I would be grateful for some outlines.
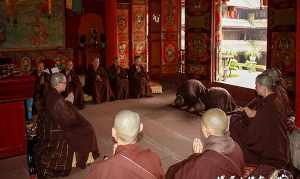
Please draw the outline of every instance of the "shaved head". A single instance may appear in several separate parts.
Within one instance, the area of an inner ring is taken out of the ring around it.
[[[127,110],[123,110],[119,112],[118,112],[116,116],[115,117],[114,124],[114,128],[116,132],[117,137],[123,141],[123,142],[128,143],[128,144],[136,141],[137,139],[138,134],[140,131],[141,124],[140,117],[138,113]]]
[[[212,135],[222,136],[226,133],[228,129],[229,121],[225,113],[225,112],[220,109],[216,108],[213,108],[208,110],[203,114],[202,119],[202,124],[205,128],[210,129]]]

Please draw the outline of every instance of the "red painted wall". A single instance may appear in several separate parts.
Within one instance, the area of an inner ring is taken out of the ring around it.
[[[106,0],[105,3],[105,23],[106,43],[106,48],[105,53],[106,65],[108,65],[112,64],[113,60],[113,58],[117,56],[117,1],[115,0]]]
[[[299,92],[300,88],[300,3],[298,0],[297,7],[297,25],[296,40],[296,44],[297,48],[296,53],[296,126],[300,128],[300,96]]]

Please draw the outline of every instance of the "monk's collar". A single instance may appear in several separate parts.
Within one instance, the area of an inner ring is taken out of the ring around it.
[[[121,145],[118,146],[115,153],[116,154],[122,153],[127,151],[138,150],[140,148],[138,144],[136,142],[135,144]]]
[[[204,142],[204,151],[207,150],[212,150],[218,152],[218,153],[227,154],[231,153],[234,150],[235,144],[233,140],[229,135],[221,136],[216,136],[210,135]]]
[[[265,101],[265,102],[273,99],[278,95],[276,93],[272,93],[267,96],[262,99]]]

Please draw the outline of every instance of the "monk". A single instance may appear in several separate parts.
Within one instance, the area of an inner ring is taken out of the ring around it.
[[[98,58],[94,58],[94,59],[86,74],[84,90],[87,94],[92,96],[93,97],[93,101],[97,104],[107,101],[109,101],[113,96],[113,94],[110,85],[107,73],[105,69],[105,68],[100,65],[100,59]]]
[[[245,161],[249,164],[254,166],[257,168],[252,175],[257,176],[261,175],[267,177],[276,169],[287,169],[290,161],[290,156],[289,141],[286,121],[288,117],[288,108],[282,104],[282,99],[276,91],[276,81],[267,73],[262,73],[256,77],[256,93],[263,98],[261,100],[257,101],[256,108],[252,109],[248,107],[240,108],[240,114],[231,116],[230,131],[232,138],[239,143],[243,150],[245,157]]]
[[[177,90],[176,97],[175,101],[174,102],[175,107],[178,107],[182,109],[186,109],[191,112],[194,112],[196,104],[199,106],[199,110],[205,110],[205,105],[201,99],[198,97],[203,96],[203,95],[206,91],[206,87],[198,80],[194,79],[190,79],[182,83]]]
[[[226,89],[218,87],[212,87],[208,89],[198,80],[194,79],[191,79],[186,81],[177,89],[176,98],[174,102],[174,106],[179,108],[188,110],[190,112],[202,113],[204,111],[211,108],[219,108],[225,111],[226,112],[230,112],[234,110],[236,106],[235,102],[230,94]]]
[[[77,163],[77,167],[84,168],[86,167],[86,162],[89,156],[91,156],[95,159],[99,156],[96,137],[93,128],[90,124],[77,110],[71,103],[74,100],[71,95],[64,99],[61,93],[66,89],[66,77],[61,73],[54,73],[51,78],[51,87],[46,96],[46,109],[40,116],[38,120],[38,134],[37,143],[34,147],[34,157],[37,168],[37,172],[39,179],[43,179],[47,177],[60,177],[69,175],[72,167],[72,161],[74,153],[75,153]]]
[[[114,144],[113,155],[112,157],[106,160],[98,162],[87,176],[86,179],[155,179],[163,179],[164,175],[159,156],[148,149],[142,149],[137,142],[138,138],[138,134],[143,130],[143,125],[138,114],[134,112],[126,110],[121,111],[115,116],[114,125],[112,129],[112,136],[116,143]]]
[[[152,96],[152,92],[150,86],[150,78],[142,64],[142,57],[140,56],[136,56],[134,60],[135,60],[133,65],[130,66],[129,73],[130,89],[130,93],[132,97],[137,98],[146,97],[150,97]]]
[[[84,94],[81,82],[80,83],[79,76],[78,76],[73,68],[73,64],[72,60],[67,60],[65,63],[65,67],[62,71],[62,73],[66,76],[67,82],[66,90],[62,93],[64,97],[67,97],[71,92],[74,96],[74,105],[79,109],[83,109],[84,107]]]
[[[201,130],[204,137],[203,142],[197,138],[194,140],[193,147],[194,153],[188,158],[176,164],[171,166],[168,170],[166,176],[167,179],[212,179],[216,179],[219,177],[231,178],[229,177],[234,176],[239,179],[242,175],[242,171],[244,166],[244,160],[242,151],[238,144],[229,136],[228,131],[228,125],[229,121],[224,111],[216,108],[212,108],[205,112],[202,117],[201,124]]]
[[[45,66],[43,62],[41,61],[36,63],[36,69],[33,73],[33,74],[35,77],[35,82],[33,98],[33,114],[38,114],[45,105],[44,102],[46,91],[49,89],[50,85],[50,76],[48,73],[44,72],[45,68]]]
[[[128,71],[124,68],[120,66],[120,62],[119,58],[115,57],[114,62],[109,68],[108,72],[112,89],[114,93],[115,98],[120,100],[121,99],[127,99],[129,94],[129,86],[128,75]]]

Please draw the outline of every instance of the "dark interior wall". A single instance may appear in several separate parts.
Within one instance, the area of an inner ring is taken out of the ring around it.
[[[66,48],[78,48],[79,44],[79,34],[80,18],[85,14],[90,13],[94,13],[102,17],[103,20],[104,18],[104,0],[83,0],[82,3],[82,13],[75,13],[70,10],[66,10]]]
[[[268,67],[275,67],[281,70],[284,78],[287,82],[289,94],[292,100],[292,103],[294,103],[295,96],[296,80],[296,24],[297,26],[296,19],[297,15],[296,0],[269,0],[268,19]]]

